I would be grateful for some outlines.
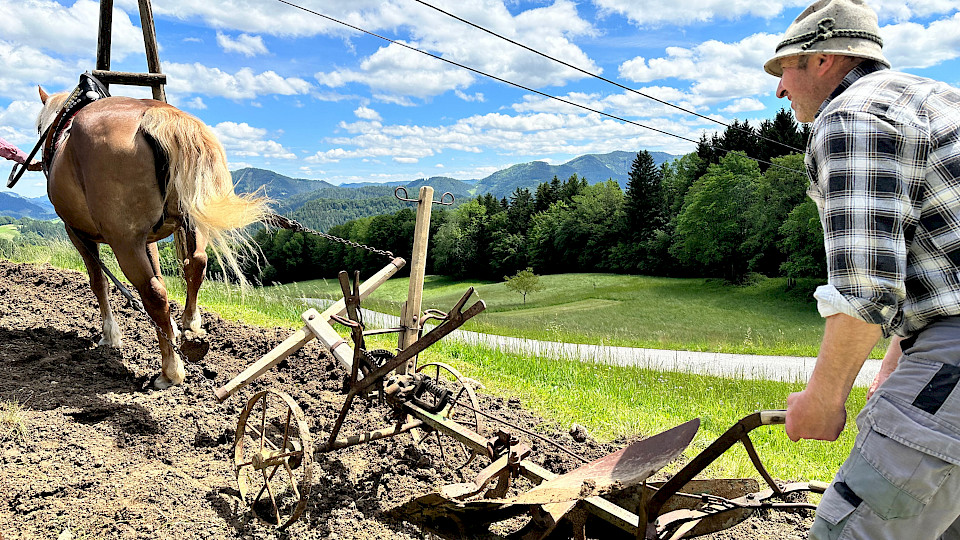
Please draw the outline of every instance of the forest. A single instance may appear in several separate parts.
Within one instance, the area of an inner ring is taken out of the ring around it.
[[[640,151],[632,164],[625,191],[613,179],[592,184],[578,175],[539,184],[535,190],[517,188],[509,197],[497,198],[487,193],[451,209],[433,208],[427,272],[461,278],[498,280],[531,266],[537,274],[603,272],[684,277],[714,277],[741,284],[752,274],[793,279],[826,275],[821,226],[814,204],[805,196],[808,183],[804,170],[803,149],[808,133],[785,109],[756,127],[736,120],[721,133],[701,137],[696,151],[656,167],[650,152]],[[265,260],[247,266],[248,277],[265,284],[335,276],[341,270],[360,270],[364,276],[385,266],[387,259],[372,252],[313,235],[285,230],[259,230],[253,237]],[[356,219],[329,229],[331,235],[406,257],[411,252],[415,213],[411,207],[393,213]]]

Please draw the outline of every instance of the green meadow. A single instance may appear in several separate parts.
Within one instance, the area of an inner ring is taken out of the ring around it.
[[[477,282],[457,281],[438,276],[428,276],[425,281],[423,307],[448,311],[469,287],[475,287],[475,297],[485,300],[487,310],[467,323],[466,329],[492,334],[552,341],[647,348],[790,356],[816,356],[824,325],[811,296],[815,283],[806,280],[789,288],[786,279],[755,278],[748,286],[736,286],[710,279],[685,279],[605,274],[561,274],[540,276],[545,291],[529,294],[525,304],[521,295],[507,289],[503,282]],[[389,281],[375,291],[363,304],[367,308],[396,315],[407,295],[409,279],[399,278]],[[295,297],[320,298],[341,298],[338,280],[328,279],[264,288]],[[874,353],[874,357],[882,358],[882,344]]]
[[[470,285],[489,306],[472,328],[543,339],[580,340],[584,342],[700,350],[815,355],[822,324],[814,304],[779,280],[759,280],[749,286],[737,287],[702,279],[677,279],[597,274],[542,276],[546,291],[528,296],[527,303],[500,283],[470,283],[429,276],[425,285],[424,307],[448,310]],[[547,422],[533,429],[563,428],[578,422],[600,441],[622,441],[655,434],[697,417],[701,420],[700,432],[685,453],[689,459],[742,417],[760,409],[784,409],[788,394],[803,389],[803,381],[787,383],[658,371],[637,367],[618,367],[566,359],[553,359],[506,353],[486,347],[442,341],[419,356],[421,363],[439,361],[452,365],[490,394],[520,399],[523,406],[542,416]],[[340,297],[337,280],[318,280],[304,283],[242,290],[233,285],[207,281],[201,293],[201,306],[226,318],[263,326],[301,328],[300,314],[310,307],[301,297]],[[790,442],[780,426],[761,427],[750,434],[759,454],[775,478],[829,480],[851,448],[856,431],[853,419],[864,403],[864,388],[855,388],[849,401],[847,428],[837,442]],[[17,252],[18,262],[46,262],[62,268],[83,269],[80,259],[67,243]],[[741,445],[736,446],[710,467],[706,477],[758,477]],[[396,313],[409,285],[405,278],[386,282],[364,305],[374,309]],[[178,277],[166,278],[171,298],[183,303],[183,282]],[[379,336],[368,341],[368,348],[396,348],[394,336]]]
[[[0,239],[14,240],[13,239],[20,235],[19,234],[16,224],[8,224],[4,225],[0,225]]]

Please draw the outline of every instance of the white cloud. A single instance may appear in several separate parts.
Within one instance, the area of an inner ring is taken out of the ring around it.
[[[485,97],[483,93],[476,93],[472,95],[467,94],[458,89],[455,91],[455,95],[464,101],[471,102],[486,102]]]
[[[184,103],[184,107],[196,110],[203,110],[207,108],[207,107],[203,100],[198,96]]]
[[[554,154],[576,155],[585,153],[606,152],[620,148],[663,148],[667,151],[691,151],[692,143],[680,141],[643,127],[606,118],[596,114],[553,112],[538,112],[525,114],[492,113],[468,117],[445,126],[382,125],[378,122],[359,122],[340,125],[341,129],[349,130],[348,135],[324,140],[331,148],[304,159],[311,163],[333,163],[349,159],[367,159],[390,158],[397,163],[410,164],[445,151],[480,153],[490,150],[506,154],[544,156]],[[650,119],[645,124],[660,130],[696,139],[701,127],[687,120]]]
[[[954,59],[960,56],[960,13],[955,13],[952,17],[934,21],[925,27],[921,24],[909,22],[890,25],[881,28],[881,35],[884,41],[884,54],[895,69],[922,68],[936,65],[944,61]]]
[[[682,2],[639,2],[635,0],[593,0],[602,11],[622,14],[639,26],[656,26],[669,23],[674,24],[687,24],[695,22],[705,22],[721,19],[727,20],[750,16],[768,19],[774,18],[786,9],[808,5],[810,0],[769,0],[765,2],[758,2],[754,0],[689,0]]]
[[[422,6],[413,9],[403,10],[398,21],[412,38],[405,43],[440,57],[525,86],[536,87],[561,85],[587,76]],[[500,0],[479,1],[453,4],[448,8],[458,16],[554,57],[591,72],[598,73],[602,70],[571,39],[580,36],[594,36],[596,32],[592,25],[579,16],[576,4],[568,0],[557,0],[547,6],[528,10],[512,15]],[[358,69],[345,68],[329,73],[317,73],[316,77],[321,84],[337,87],[350,83],[360,83],[371,87],[376,93],[393,102],[402,103],[397,97],[407,96],[424,99],[452,90],[465,101],[483,101],[483,94],[469,95],[462,90],[476,82],[477,77],[462,69],[391,43],[381,48],[361,62]],[[370,28],[369,22],[359,26]]]
[[[0,22],[0,35],[4,39],[37,49],[73,56],[81,55],[91,59],[95,57],[99,24],[99,2],[91,0],[77,0],[70,6],[64,6],[52,0],[25,0],[7,4]],[[143,38],[141,29],[133,25],[127,13],[115,7],[113,11],[111,58],[115,60],[122,60],[132,53],[144,54]]]
[[[272,71],[256,73],[250,68],[242,68],[234,73],[229,73],[215,67],[211,68],[198,63],[189,64],[165,63],[164,70],[168,77],[168,85],[181,93],[224,97],[230,99],[253,99],[259,96],[272,94],[287,95],[308,94],[313,86],[305,80],[295,77],[285,78]]]
[[[221,32],[217,32],[216,37],[218,45],[226,52],[234,52],[242,54],[247,57],[251,57],[262,54],[267,54],[269,52],[264,44],[261,36],[252,36],[248,34],[240,34],[235,39]]]
[[[425,98],[437,95],[449,90],[468,86],[475,80],[471,74],[463,70],[395,44],[391,44],[380,49],[361,63],[360,70],[342,70],[329,73],[318,73],[314,76],[319,83],[335,88],[352,83],[361,83],[377,91],[421,98]]]
[[[82,70],[78,65],[48,55],[33,47],[0,40],[0,57],[3,63],[3,74],[0,78],[0,96],[14,99],[33,100],[39,103],[37,85],[41,85],[50,92],[61,91],[76,86],[77,76]]]
[[[877,12],[882,25],[885,20],[891,19],[896,22],[905,21],[915,17],[928,17],[941,14],[948,14],[960,8],[960,3],[956,0],[872,0],[868,3]]]
[[[775,92],[775,80],[763,71],[762,66],[774,50],[779,36],[769,34],[755,34],[735,43],[725,43],[714,40],[704,42],[692,48],[670,47],[666,49],[666,57],[646,59],[639,56],[620,65],[620,76],[635,82],[647,82],[671,79],[694,81],[690,88],[691,102],[698,104],[716,104],[727,100]]]
[[[322,35],[347,36],[356,34],[340,25],[291,6],[257,0],[219,0],[215,2],[199,2],[195,0],[165,0],[153,4],[154,13],[159,16],[169,16],[183,20],[200,19],[208,26],[245,32],[279,36],[300,37]],[[335,0],[319,0],[308,3],[310,9],[358,26],[368,25],[374,28],[388,28],[396,26],[405,10],[395,5],[396,1],[364,0],[353,0],[346,2]],[[137,0],[118,0],[118,4],[136,12]]]
[[[260,128],[253,127],[246,123],[222,122],[212,127],[229,156],[274,158],[288,160],[293,160],[297,159],[296,155],[275,141],[267,139],[267,130]]]
[[[747,112],[760,111],[765,109],[765,105],[758,100],[753,98],[742,98],[736,100],[730,105],[721,109],[722,112],[732,115],[743,112]]]
[[[357,108],[354,112],[355,116],[364,120],[379,121],[381,120],[381,115],[374,110],[363,106]]]

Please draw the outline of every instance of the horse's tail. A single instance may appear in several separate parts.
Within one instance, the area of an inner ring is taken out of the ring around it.
[[[157,142],[167,158],[169,171],[168,197],[175,197],[180,211],[203,237],[207,239],[223,262],[242,280],[235,253],[236,246],[250,247],[241,232],[245,226],[260,221],[270,213],[267,199],[256,194],[237,195],[228,169],[225,151],[212,130],[194,116],[169,106],[156,106],[145,111],[140,128]]]

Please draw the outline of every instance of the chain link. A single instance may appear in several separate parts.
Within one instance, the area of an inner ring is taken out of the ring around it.
[[[346,239],[311,229],[303,225],[297,221],[278,214],[272,214],[263,218],[263,223],[298,232],[302,232],[318,236],[355,248],[363,249],[379,255],[384,256],[392,260],[396,256],[390,251],[379,249]]]

